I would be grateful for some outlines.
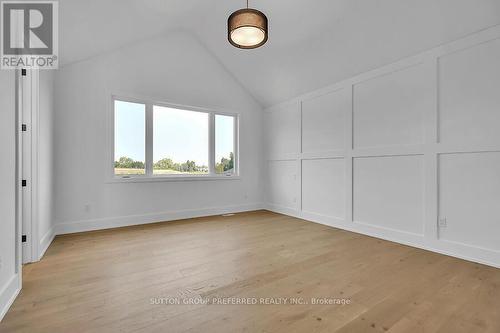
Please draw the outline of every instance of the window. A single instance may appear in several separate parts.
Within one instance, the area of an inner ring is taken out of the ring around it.
[[[115,154],[114,169],[116,175],[132,175],[145,174],[145,118],[146,114],[145,105],[141,104],[116,100],[114,101],[115,113]]]
[[[209,174],[208,162],[209,154],[208,148],[209,136],[208,130],[209,124],[209,114],[200,112],[182,110],[159,106],[153,106],[153,163],[153,174]]]
[[[234,135],[235,119],[233,116],[219,115],[215,115],[215,171],[219,174],[233,174],[235,169],[234,168]]]
[[[237,176],[237,148],[238,116],[234,115],[191,108],[184,109],[177,106],[171,106],[164,103],[155,103],[124,99],[113,98],[114,116],[114,177],[121,179],[135,178],[166,179],[190,177],[202,178]]]

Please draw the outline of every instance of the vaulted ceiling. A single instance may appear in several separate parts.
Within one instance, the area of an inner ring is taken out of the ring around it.
[[[231,46],[226,39],[226,20],[231,12],[245,6],[244,0],[62,0],[60,4],[60,45],[61,63],[67,64],[100,54],[145,39],[177,30],[190,31],[247,90],[258,101],[264,106],[269,106],[301,94],[347,78],[500,23],[500,1],[496,0],[270,0],[250,0],[250,7],[258,8],[268,16],[270,23],[269,41],[265,46],[254,50],[240,50]]]

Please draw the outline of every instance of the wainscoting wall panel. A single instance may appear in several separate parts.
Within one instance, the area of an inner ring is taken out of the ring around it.
[[[357,223],[364,223],[383,228],[422,235],[424,228],[424,171],[422,154],[412,156],[399,156],[367,157],[355,158],[353,162],[353,176],[354,180],[353,193],[353,220]]]
[[[445,225],[440,231],[440,239],[484,248],[493,251],[500,251],[500,244],[499,240],[500,230],[500,152],[487,152],[483,153],[472,153],[444,154],[439,156],[439,186],[440,190],[439,197],[439,217]]]
[[[439,58],[439,91],[440,139],[441,143],[462,144],[483,144],[500,143],[499,117],[500,109],[500,38],[450,54]]]
[[[340,219],[345,219],[345,163],[343,158],[336,158],[334,159],[315,159],[302,161],[302,210]]]
[[[264,119],[266,126],[266,135],[267,149],[269,156],[294,157],[300,144],[300,138],[296,135],[300,127],[300,113],[299,108],[295,105],[288,105],[275,112],[265,115]]]
[[[268,173],[268,209],[320,223],[500,267],[500,92],[500,25],[426,52],[295,98],[266,110]]]
[[[350,95],[344,90],[340,90],[306,100],[302,102],[302,152],[324,152],[344,149],[345,143],[345,118],[350,106]]]
[[[296,162],[292,160],[284,160],[282,161],[269,161],[268,165],[269,177],[267,199],[269,203],[283,207],[297,209],[297,193],[296,189],[297,183],[297,173]]]
[[[432,85],[427,84],[431,81],[433,73],[423,64],[419,64],[387,74],[382,75],[354,85],[354,102],[353,109],[354,131],[354,148],[373,147],[380,147],[392,145],[424,144],[424,122],[425,110],[432,108]]]

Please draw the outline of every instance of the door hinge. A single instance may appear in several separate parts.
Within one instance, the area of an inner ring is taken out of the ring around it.
[[[22,69],[21,70],[21,74],[22,76],[26,76],[27,74],[26,69],[24,68]]]
[[[27,181],[26,180],[22,180],[22,187],[26,187],[27,185]]]
[[[26,235],[22,235],[22,241],[23,243],[27,241],[27,236]]]
[[[26,124],[22,124],[22,130],[23,132],[27,131],[27,125]]]

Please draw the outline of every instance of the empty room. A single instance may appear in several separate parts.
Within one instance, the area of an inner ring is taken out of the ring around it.
[[[454,333],[500,333],[500,0],[205,0],[0,0],[0,333],[182,333],[232,333],[394,332]]]

